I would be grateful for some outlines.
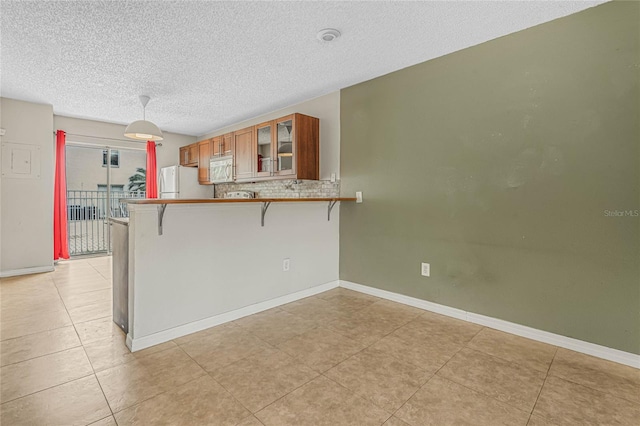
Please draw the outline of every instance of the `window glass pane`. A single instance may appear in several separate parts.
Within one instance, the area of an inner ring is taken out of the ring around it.
[[[119,161],[119,151],[117,150],[111,150],[111,156],[110,163],[111,167],[118,167],[120,166]],[[102,157],[102,165],[106,167],[107,161],[108,150],[103,150]]]
[[[112,149],[110,159],[106,149],[68,144],[66,148],[67,206],[68,204],[67,221],[70,255],[74,256],[93,253],[104,253],[109,251],[109,217],[128,217],[127,205],[122,198],[144,198],[146,194],[146,152],[142,150]],[[110,198],[107,197],[107,181],[110,185]],[[108,160],[110,167],[106,167]]]

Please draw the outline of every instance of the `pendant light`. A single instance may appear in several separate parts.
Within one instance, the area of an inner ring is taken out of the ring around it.
[[[123,136],[136,140],[149,141],[156,141],[163,140],[163,136],[161,130],[153,123],[149,121],[146,121],[146,106],[150,100],[150,96],[140,95],[139,98],[143,108],[143,120],[135,121],[128,125]]]

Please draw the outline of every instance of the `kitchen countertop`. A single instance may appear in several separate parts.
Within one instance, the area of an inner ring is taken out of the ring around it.
[[[244,199],[240,198],[236,199],[221,198],[205,199],[125,199],[121,200],[131,204],[192,204],[215,203],[253,203],[288,202],[323,202],[346,201],[356,201],[356,198],[344,197],[337,197],[335,198],[260,198]]]

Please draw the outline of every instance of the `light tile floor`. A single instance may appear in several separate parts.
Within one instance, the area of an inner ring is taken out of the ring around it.
[[[258,425],[360,425],[411,426],[456,424],[487,425],[638,425],[640,417],[640,370],[343,289],[336,289],[131,354],[124,345],[125,335],[111,322],[110,257],[61,262],[53,273],[2,279],[0,285],[0,380],[1,424],[6,425]]]

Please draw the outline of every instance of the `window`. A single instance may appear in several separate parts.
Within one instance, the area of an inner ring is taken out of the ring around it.
[[[119,151],[117,150],[111,150],[110,168],[111,167],[119,167]],[[108,150],[104,149],[106,150],[103,150],[102,159],[102,166],[106,168],[107,162]]]
[[[114,192],[123,192],[124,190],[124,185],[112,184],[111,187],[111,191]],[[97,187],[98,187],[98,191],[106,192],[107,190],[107,185],[103,184],[98,184]]]

